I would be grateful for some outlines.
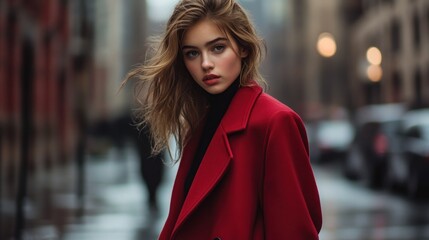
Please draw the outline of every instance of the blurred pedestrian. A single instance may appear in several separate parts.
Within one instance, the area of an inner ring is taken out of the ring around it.
[[[130,113],[125,113],[114,119],[110,128],[111,130],[111,137],[114,145],[117,149],[120,155],[118,159],[125,154],[123,152],[126,146],[126,142],[130,141],[133,148],[137,151],[139,160],[139,174],[147,191],[147,201],[150,213],[157,213],[159,209],[158,202],[157,193],[163,179],[164,173],[163,156],[163,152],[153,155],[151,150],[153,142],[147,127],[141,126],[140,131],[137,131]]]
[[[142,123],[148,124],[155,143],[153,150],[155,154],[168,145],[171,135],[175,138],[180,156],[180,163],[173,189],[169,213],[159,239],[280,239],[306,240],[317,239],[322,221],[320,203],[317,188],[309,160],[306,132],[301,118],[292,110],[264,92],[261,86],[265,83],[258,70],[265,48],[243,8],[233,0],[180,0],[168,21],[164,34],[145,63],[131,72],[128,77],[138,77],[140,83],[147,83],[146,99],[142,102]]]
[[[148,195],[148,202],[150,210],[155,213],[159,211],[157,193],[163,178],[164,174],[163,155],[163,151],[152,156],[151,146],[152,148],[152,140],[148,131],[148,127],[143,127],[140,132],[136,138],[136,147],[138,151],[140,160],[140,174],[145,185],[147,189]]]

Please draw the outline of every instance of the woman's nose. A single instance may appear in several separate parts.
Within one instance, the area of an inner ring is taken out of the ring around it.
[[[208,70],[213,68],[213,63],[208,54],[203,54],[202,57],[202,67],[204,70]]]

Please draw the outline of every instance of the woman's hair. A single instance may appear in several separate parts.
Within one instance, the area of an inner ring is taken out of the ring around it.
[[[181,48],[182,39],[186,31],[202,19],[207,19],[214,22],[228,37],[232,37],[240,48],[245,50],[248,54],[242,61],[242,68],[240,74],[240,86],[246,86],[254,84],[266,84],[259,71],[259,66],[266,49],[263,41],[258,35],[247,14],[243,8],[233,0],[180,0],[168,21],[164,34],[153,42],[144,63],[128,73],[126,79],[137,77],[136,91],[139,107],[136,111],[139,125],[148,124],[154,141],[153,152],[157,153],[169,145],[170,138],[174,136],[180,156],[186,142],[195,130],[205,113],[207,105],[203,89],[197,85],[190,75],[184,63]],[[145,95],[145,99],[141,100],[138,95]]]

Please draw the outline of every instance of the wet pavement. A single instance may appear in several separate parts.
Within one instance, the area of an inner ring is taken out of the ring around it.
[[[132,149],[128,149],[124,157],[118,157],[118,153],[113,150],[104,159],[94,160],[88,165],[87,172],[87,197],[85,203],[84,213],[76,223],[70,224],[66,227],[63,239],[68,240],[93,240],[97,239],[110,240],[127,240],[156,239],[161,229],[168,212],[168,206],[170,198],[170,194],[176,168],[168,168],[164,177],[163,183],[159,190],[159,209],[156,211],[150,208],[147,201],[146,190],[142,182],[139,170],[139,164],[137,155]]]
[[[78,184],[76,167],[72,164],[62,166],[40,174],[35,174],[29,184],[31,190],[29,199],[37,199],[37,203],[29,200],[26,205],[26,229],[24,235],[24,240],[138,240],[146,240],[156,239],[167,215],[171,189],[176,167],[169,167],[164,176],[163,183],[159,191],[159,207],[158,211],[149,208],[146,197],[146,190],[140,175],[138,157],[133,148],[127,148],[124,153],[120,153],[114,149],[108,151],[104,154],[96,156],[88,156],[85,165],[85,180],[84,197],[81,199],[77,197]],[[9,208],[13,213],[13,207]]]
[[[81,202],[76,197],[76,172],[73,166],[62,168],[52,172],[50,176],[40,176],[45,181],[49,181],[50,189],[41,191],[43,196],[47,199],[44,219],[51,219],[45,223],[38,216],[39,212],[31,208],[31,203],[29,203],[26,239],[36,239],[95,240],[149,240],[156,239],[167,215],[171,189],[176,167],[168,167],[159,194],[160,211],[154,211],[148,208],[145,189],[139,176],[137,156],[132,149],[128,149],[123,156],[113,149],[102,156],[88,158],[86,165],[85,196]],[[400,195],[369,189],[358,183],[344,179],[335,166],[313,166],[318,184],[323,208],[324,224],[320,236],[320,240],[429,240],[429,204],[427,200],[412,201]]]
[[[320,167],[314,167],[319,189],[322,205],[324,220],[323,230],[320,235],[320,239],[327,240],[425,240],[429,239],[429,202],[427,198],[416,200],[408,199],[399,193],[387,192],[383,190],[372,190],[360,183],[347,180],[342,177],[337,166],[330,166]]]

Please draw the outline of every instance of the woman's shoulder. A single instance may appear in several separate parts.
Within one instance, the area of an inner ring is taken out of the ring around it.
[[[266,125],[278,121],[284,122],[287,121],[300,122],[301,120],[300,116],[291,108],[287,104],[283,103],[266,92],[258,85],[254,85],[252,86],[244,87],[240,89],[235,100],[230,107],[230,113],[230,118],[235,120],[240,119],[240,122],[248,120],[250,125],[259,126]]]
[[[295,114],[294,110],[293,110],[288,106],[264,91],[262,87],[256,84],[252,85],[241,88],[241,91],[247,93],[247,95],[242,95],[241,99],[247,99],[246,102],[249,101],[253,102],[254,100],[253,108],[257,110],[261,110],[268,113],[274,113],[280,111],[284,112],[288,112],[292,114]],[[254,99],[252,100],[249,99]]]
[[[297,113],[290,107],[267,93],[263,92],[259,97],[255,103],[254,107],[254,111],[262,113],[266,116],[282,115],[286,115],[299,117]]]
[[[266,133],[267,128],[271,128],[273,126],[300,126],[304,124],[300,116],[290,107],[267,93],[262,92],[255,100],[251,111],[248,120],[248,128],[255,130],[256,133],[258,128],[259,129]]]

